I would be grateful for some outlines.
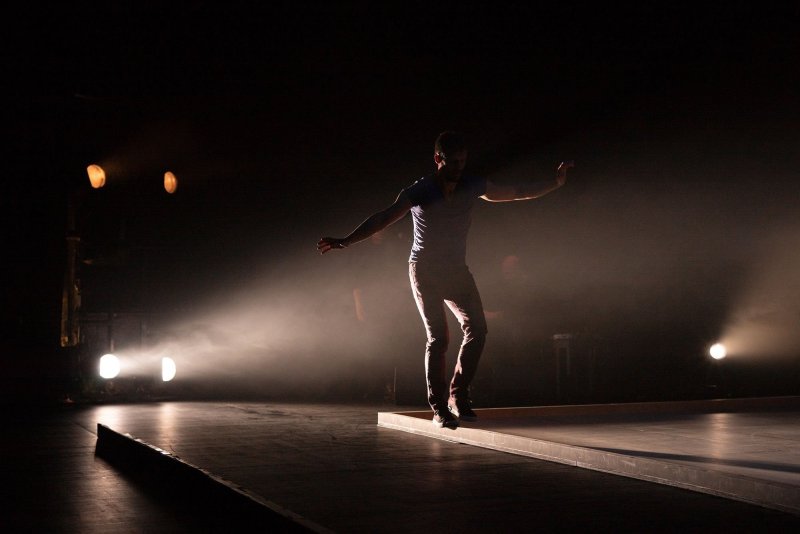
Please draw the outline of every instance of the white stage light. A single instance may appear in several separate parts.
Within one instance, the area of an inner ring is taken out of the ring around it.
[[[162,360],[162,380],[165,382],[171,381],[175,377],[176,373],[176,365],[173,359],[165,356]]]
[[[100,358],[99,367],[99,373],[102,378],[111,379],[116,377],[119,373],[121,368],[119,359],[114,354],[106,354]]]
[[[720,360],[726,357],[727,351],[724,345],[720,343],[717,343],[710,347],[709,353],[711,357],[717,360]]]

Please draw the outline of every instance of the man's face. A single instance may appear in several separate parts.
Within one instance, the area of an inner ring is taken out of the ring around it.
[[[467,158],[467,150],[460,150],[445,154],[440,153],[435,155],[435,161],[440,174],[448,181],[458,181],[460,178],[465,167]]]

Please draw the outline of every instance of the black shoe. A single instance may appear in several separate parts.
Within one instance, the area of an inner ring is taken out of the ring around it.
[[[477,421],[477,414],[472,409],[468,400],[453,400],[451,399],[448,405],[449,411],[457,418],[462,421],[472,422]]]
[[[450,411],[446,410],[435,410],[432,422],[436,427],[442,428],[444,427],[454,429],[458,427],[458,421]]]

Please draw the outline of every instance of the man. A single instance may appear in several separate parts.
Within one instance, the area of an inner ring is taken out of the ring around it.
[[[427,338],[425,358],[428,401],[434,413],[433,422],[438,427],[457,428],[459,420],[472,422],[478,418],[470,406],[469,385],[475,374],[487,331],[482,303],[472,275],[465,263],[467,234],[470,226],[472,209],[477,198],[497,202],[538,198],[564,185],[568,168],[574,165],[570,162],[560,163],[554,180],[513,186],[495,184],[487,179],[463,174],[467,159],[467,147],[462,135],[448,130],[437,137],[434,151],[435,173],[421,179],[402,191],[391,206],[370,216],[345,238],[324,237],[316,245],[322,255],[334,249],[341,249],[363,240],[393,224],[411,211],[414,225],[414,239],[409,260],[409,274],[413,293],[426,330]],[[464,334],[454,373],[448,389],[445,376],[446,355],[449,339],[444,304],[448,306],[458,320]]]

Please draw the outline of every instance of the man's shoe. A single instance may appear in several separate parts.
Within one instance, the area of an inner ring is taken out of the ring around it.
[[[452,398],[448,404],[448,408],[451,413],[461,421],[473,422],[477,420],[477,414],[472,409],[468,400],[452,400]]]
[[[440,428],[445,428],[443,427],[454,429],[458,427],[458,421],[450,411],[446,410],[435,410],[432,422],[434,425]]]

